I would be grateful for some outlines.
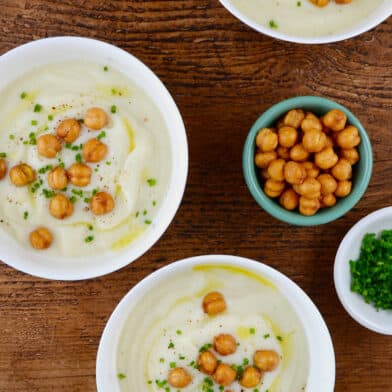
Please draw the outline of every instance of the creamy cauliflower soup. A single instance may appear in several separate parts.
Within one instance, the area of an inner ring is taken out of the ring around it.
[[[172,274],[169,278],[154,285],[145,296],[132,307],[118,343],[117,356],[117,378],[122,392],[167,391],[200,391],[217,392],[221,391],[300,392],[306,390],[309,367],[309,357],[307,343],[302,325],[290,304],[273,283],[260,275],[237,267],[221,265],[199,265],[190,270]]]
[[[113,68],[95,63],[73,62],[69,63],[53,64],[38,68],[20,78],[1,91],[0,114],[0,213],[0,229],[14,237],[22,246],[65,257],[81,257],[125,248],[151,226],[167,189],[170,175],[170,148],[168,132],[161,114],[150,98],[135,83]]]
[[[283,33],[297,36],[310,37],[316,37],[335,34],[343,31],[363,21],[382,4],[386,0],[353,0],[348,4],[338,4],[333,0],[323,7],[319,7],[308,0],[230,0],[230,2],[242,13],[253,21],[262,25]]]

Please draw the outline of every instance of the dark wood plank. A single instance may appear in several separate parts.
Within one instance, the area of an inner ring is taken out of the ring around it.
[[[0,391],[94,391],[96,350],[105,323],[117,303],[134,284],[153,271],[179,258],[208,253],[226,253],[254,258],[277,268],[294,280],[310,295],[325,317],[335,344],[337,364],[336,392],[382,392],[392,390],[392,342],[390,338],[369,332],[352,321],[338,301],[333,284],[332,270],[336,249],[347,230],[359,219],[374,210],[390,204],[392,188],[389,172],[392,168],[390,135],[392,120],[392,20],[361,36],[341,43],[321,46],[306,46],[280,42],[258,34],[237,21],[215,0],[56,1],[52,0],[0,0],[0,53],[33,39],[58,35],[78,35],[92,37],[113,43],[134,54],[152,68],[166,84],[177,102],[185,120],[190,146],[190,175],[183,203],[172,225],[159,242],[144,256],[119,272],[94,280],[72,283],[52,282],[30,277],[0,263]],[[365,196],[351,212],[336,222],[316,228],[293,228],[270,217],[255,204],[244,183],[241,167],[242,146],[248,130],[258,115],[272,104],[288,97],[306,94],[323,95],[346,105],[358,115],[367,129],[373,143],[375,163],[372,180]]]

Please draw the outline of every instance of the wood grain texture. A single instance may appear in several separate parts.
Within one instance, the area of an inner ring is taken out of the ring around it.
[[[208,253],[226,253],[254,258],[277,268],[298,283],[312,298],[326,319],[335,345],[337,365],[336,392],[392,392],[392,339],[368,331],[354,322],[340,305],[334,289],[332,271],[336,249],[343,236],[356,221],[374,210],[391,204],[392,186],[391,177],[392,71],[392,19],[372,31],[352,40],[324,46],[306,46],[280,42],[254,32],[235,19],[215,0],[135,0],[131,1],[53,0],[0,0],[0,54],[32,39],[58,35],[78,35],[97,38],[117,45],[138,57],[155,71],[172,93],[184,117],[190,146],[190,169],[188,183],[183,202],[172,224],[160,241],[144,256],[119,272],[94,280],[73,283],[53,282],[31,277],[0,263],[0,392],[95,391],[95,358],[100,337],[107,320],[118,301],[140,280],[153,271],[179,258]],[[272,104],[290,96],[307,94],[321,95],[337,100],[357,114],[367,129],[373,144],[375,164],[372,179],[366,194],[357,206],[344,217],[330,224],[313,228],[295,228],[273,219],[257,206],[245,186],[241,166],[242,147],[248,130],[258,115]]]

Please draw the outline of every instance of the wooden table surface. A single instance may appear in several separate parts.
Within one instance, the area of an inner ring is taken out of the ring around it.
[[[135,0],[131,1],[49,0],[0,0],[0,54],[33,39],[58,35],[75,35],[92,37],[112,43],[134,54],[156,72],[171,92],[184,118],[190,149],[189,178],[182,205],[170,227],[158,243],[144,256],[120,271],[100,278],[81,282],[56,282],[31,277],[0,263],[0,392],[18,391],[95,391],[95,362],[98,343],[105,324],[117,303],[135,284],[153,271],[180,258],[202,254],[223,253],[254,258],[278,269],[299,284],[311,297],[325,318],[333,338],[336,354],[337,371],[336,392],[392,392],[392,339],[371,332],[356,324],[342,308],[333,286],[333,265],[336,249],[347,230],[362,217],[377,209],[391,204],[392,186],[391,174],[392,76],[392,19],[362,36],[340,43],[321,46],[306,46],[280,42],[252,31],[229,14],[217,0]],[[373,174],[368,190],[358,205],[344,217],[330,224],[311,228],[293,227],[272,218],[258,207],[245,186],[241,166],[242,147],[249,128],[259,114],[273,104],[288,97],[308,94],[325,96],[345,105],[357,114],[367,129],[373,145],[375,162]]]

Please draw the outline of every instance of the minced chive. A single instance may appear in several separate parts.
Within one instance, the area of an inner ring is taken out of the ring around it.
[[[176,362],[170,362],[169,367],[170,365],[171,370],[172,369],[176,368],[177,364],[176,366]]]
[[[7,156],[8,155],[4,152],[1,152],[0,154],[0,158],[6,158]]]
[[[101,131],[99,135],[97,137],[98,140],[100,140],[105,137],[106,137],[106,133],[105,131]]]
[[[48,120],[51,121],[54,119],[53,115],[48,115]]]
[[[274,29],[277,29],[278,28],[278,24],[273,20],[270,20],[269,22],[269,26]]]
[[[153,222],[150,220],[145,220],[144,223],[148,225],[149,225]]]
[[[148,185],[152,187],[156,185],[157,181],[156,179],[152,178],[148,179],[147,180]]]
[[[110,161],[106,161],[106,165],[109,166],[111,165],[111,162]]]
[[[366,303],[372,304],[377,310],[392,310],[392,230],[383,230],[379,236],[374,233],[366,233],[362,240],[359,256],[358,260],[350,260],[349,263],[351,274],[351,291],[357,293],[362,296]]]
[[[181,335],[182,333],[182,331],[181,330],[177,330],[176,333],[177,335]]]
[[[77,155],[76,153],[75,159],[78,163],[82,163],[82,157],[80,153],[78,153]]]
[[[27,93],[24,91],[20,94],[20,98],[23,99],[25,99],[27,97]]]
[[[173,349],[175,346],[173,342],[171,340],[168,346],[168,349]]]
[[[283,341],[283,340],[282,336],[278,336],[280,335],[276,336],[277,340],[282,341]]]
[[[256,331],[255,328],[251,327],[249,330],[249,333],[252,335],[254,335]]]
[[[42,105],[38,104],[37,103],[34,107],[34,112],[41,112],[42,108]]]
[[[113,113],[113,114],[117,112],[117,108],[116,105],[112,105],[111,108],[111,113]]]
[[[199,351],[200,353],[208,350],[212,347],[212,344],[211,343],[208,343],[204,344],[204,345],[200,347]]]
[[[117,377],[118,377],[119,380],[122,380],[126,378],[126,375],[122,373],[118,373]]]
[[[72,195],[74,196],[71,196],[70,201],[72,204],[75,204],[77,201],[78,200],[76,196]]]
[[[36,120],[32,120],[31,123],[32,126],[34,126],[38,125],[38,121]]]
[[[266,334],[262,337],[264,337],[264,339],[266,339],[270,337],[270,334]]]
[[[89,236],[85,238],[85,242],[88,243],[92,242],[94,239],[94,237],[93,236]]]
[[[92,231],[93,230],[93,226],[91,225],[89,225],[88,228],[88,230]]]
[[[28,211],[25,211],[23,216],[25,221],[26,220],[27,220],[29,215]]]
[[[103,68],[103,69],[106,73],[109,69],[108,66],[105,65]]]
[[[160,363],[164,363],[165,359],[164,361],[164,358],[160,358],[159,361]]]
[[[301,1],[297,1],[297,7],[301,7],[302,3],[301,5]]]
[[[14,140],[15,138],[16,137],[12,134],[10,134],[9,137],[10,140]]]

